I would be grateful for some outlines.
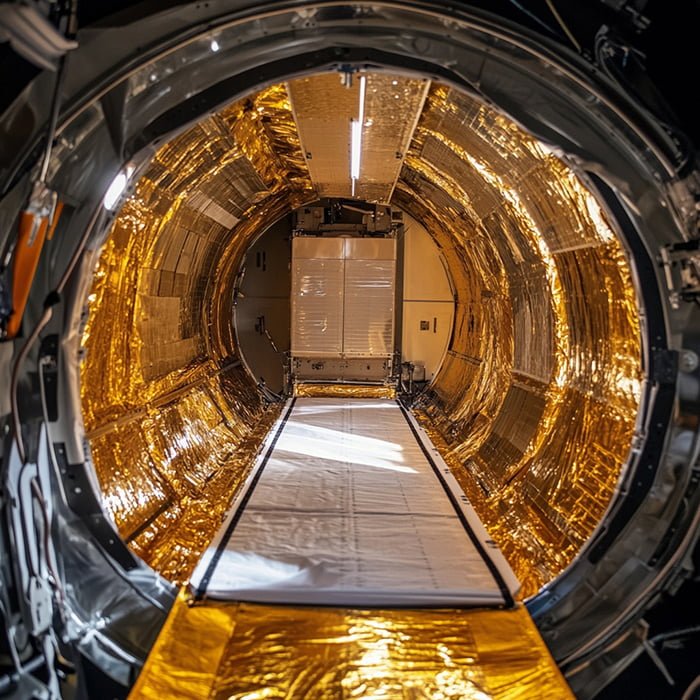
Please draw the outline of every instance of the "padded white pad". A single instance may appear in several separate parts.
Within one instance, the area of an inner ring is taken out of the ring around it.
[[[191,583],[208,597],[263,602],[353,606],[404,606],[503,605],[505,588],[517,590],[517,583],[445,466],[426,437],[395,401],[370,399],[297,398],[290,411],[271,432],[256,469],[219,534],[198,566]],[[483,556],[491,558],[490,568]]]

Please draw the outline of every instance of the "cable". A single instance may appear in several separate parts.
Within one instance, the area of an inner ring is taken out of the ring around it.
[[[693,155],[693,145],[691,139],[678,127],[671,124],[669,120],[674,118],[663,103],[654,109],[647,107],[645,100],[633,83],[626,77],[624,72],[616,68],[611,59],[615,59],[618,51],[624,54],[621,68],[624,68],[630,55],[636,59],[640,68],[644,70],[638,58],[640,54],[638,50],[623,45],[616,41],[606,32],[601,29],[596,35],[594,45],[594,58],[605,74],[609,78],[637,101],[638,107],[644,111],[649,118],[655,120],[671,139],[676,147],[678,153],[676,167],[676,173],[681,173],[689,163]]]
[[[686,690],[680,700],[693,700],[693,695],[696,691],[700,689],[700,674],[691,683]]]
[[[24,552],[27,568],[31,577],[38,578],[39,574],[35,567],[35,563],[31,556],[31,552],[29,536],[29,532],[25,524],[20,492],[24,472],[29,463],[23,462],[20,468],[17,480],[17,487],[18,491],[17,498],[17,506],[20,511],[18,515],[21,521],[19,525],[24,546]]]
[[[576,49],[578,53],[582,53],[582,48],[580,44],[576,39],[556,9],[552,1],[553,0],[545,0],[546,3],[552,14],[555,18],[559,25]]]
[[[558,33],[545,22],[532,12],[525,7],[519,2],[516,0],[510,0],[511,4],[539,25],[545,29],[554,36],[559,36]]]
[[[60,606],[65,605],[65,596],[61,580],[57,572],[57,566],[52,556],[50,519],[48,513],[48,509],[45,501],[38,481],[36,477],[31,479],[31,485],[32,493],[40,508],[42,516],[44,528],[43,544],[45,552],[46,562],[54,582],[54,586],[58,595]]]
[[[39,182],[45,183],[50,163],[50,158],[60,110],[60,93],[64,82],[65,74],[66,54],[61,56],[58,67],[52,100],[49,122],[47,128],[47,138],[46,145],[39,176]],[[72,0],[70,7],[67,13],[68,23],[66,34],[69,39],[74,38],[77,27],[77,0]]]
[[[64,82],[66,59],[64,54],[60,59],[55,82],[50,114],[47,130],[46,144],[39,174],[39,182],[44,183],[46,182],[55,133],[56,131],[60,108],[60,93]]]
[[[52,315],[52,310],[50,306],[45,308],[37,324],[29,336],[20,350],[14,363],[11,377],[10,390],[11,412],[11,421],[20,459],[23,464],[27,462],[27,457],[22,432],[22,426],[18,400],[18,393],[19,373],[22,365],[32,346],[40,333],[50,320]]]
[[[60,301],[60,297],[97,222],[102,213],[102,207],[98,204],[86,226],[82,235],[78,242],[70,260],[54,291],[47,296],[43,313],[32,332],[28,337],[17,356],[12,370],[10,390],[12,425],[19,455],[22,462],[26,462],[26,452],[22,434],[18,400],[18,386],[20,369],[29,351],[41,332],[51,320],[52,314],[52,306]]]

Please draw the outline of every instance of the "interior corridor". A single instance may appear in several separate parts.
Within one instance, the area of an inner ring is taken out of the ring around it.
[[[353,698],[447,698],[455,700],[503,700],[531,697],[560,700],[573,697],[518,594],[519,582],[481,523],[459,484],[424,430],[399,401],[371,396],[378,387],[366,387],[366,396],[349,398],[332,395],[291,398],[270,430],[219,531],[198,564],[188,586],[183,587],[131,693],[132,700],[300,698],[343,700]]]

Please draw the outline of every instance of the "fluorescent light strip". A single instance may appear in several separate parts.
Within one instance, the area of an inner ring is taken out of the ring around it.
[[[359,178],[361,154],[362,126],[360,122],[352,119],[351,124],[351,178],[354,180]]]
[[[366,76],[361,76],[360,81],[359,114],[359,120],[351,120],[351,176],[353,188],[353,195],[354,197],[355,180],[359,179],[361,158],[362,138],[362,132],[364,121],[365,95],[366,91]]]
[[[117,207],[128,184],[130,178],[134,171],[134,167],[130,165],[119,171],[108,188],[104,196],[103,203],[104,207],[110,211],[114,211]]]
[[[360,79],[360,86],[359,109],[359,119],[360,125],[364,123],[365,96],[366,90],[366,77],[363,75]]]

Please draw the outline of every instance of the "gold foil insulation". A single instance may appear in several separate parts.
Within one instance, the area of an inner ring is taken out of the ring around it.
[[[630,449],[640,396],[641,358],[637,303],[626,257],[598,205],[583,183],[564,163],[503,116],[467,96],[441,86],[432,87],[398,183],[394,202],[425,224],[444,254],[457,291],[455,329],[442,369],[417,409],[488,529],[523,584],[523,595],[532,595],[572,560],[596,527],[610,501]]]
[[[124,539],[138,555],[165,576],[174,581],[185,581],[223,520],[231,498],[246,476],[259,444],[279,413],[274,408],[263,409],[254,389],[248,388],[248,396],[242,395],[249,381],[240,368],[213,376],[194,386],[181,388],[176,398],[165,403],[155,402],[131,419],[89,436],[93,460],[103,491],[103,504],[112,515]],[[239,397],[233,402],[229,392],[237,392]]]
[[[337,384],[297,383],[294,387],[294,397],[328,397],[351,398],[365,398],[394,399],[396,396],[396,389],[392,386],[366,385],[356,384]]]
[[[466,95],[432,84],[406,153],[391,202],[421,221],[441,249],[456,290],[455,329],[442,368],[418,410],[487,527],[520,578],[526,595],[534,593],[568,564],[599,523],[616,486],[632,440],[640,394],[640,343],[636,300],[625,255],[592,194],[569,167],[504,116]],[[309,130],[295,98],[296,119],[284,85],[276,85],[236,102],[174,139],[158,152],[115,221],[96,274],[84,342],[87,349],[82,378],[84,417],[106,505],[123,535],[146,560],[175,580],[182,580],[214,531],[276,411],[267,411],[250,378],[238,367],[231,311],[240,259],[250,243],[278,218],[314,199],[325,183],[311,180],[298,134]],[[365,127],[367,146],[388,130],[394,111],[382,100],[375,122]],[[420,82],[400,78],[404,97],[420,110]],[[371,75],[368,85],[385,85]]]
[[[271,698],[337,700],[378,698],[423,700],[565,700],[573,697],[523,605],[511,610],[462,610],[388,611],[214,603],[189,607],[185,594],[181,593],[129,697],[135,700],[262,700]]]
[[[279,413],[276,407],[266,408],[250,376],[238,365],[231,323],[232,282],[220,268],[234,269],[255,234],[312,194],[284,86],[272,86],[211,116],[160,149],[116,219],[102,253],[89,299],[89,317],[83,340],[87,355],[82,367],[83,413],[93,461],[102,489],[104,504],[126,541],[146,562],[174,581],[184,581],[218,528],[265,435]],[[227,290],[221,299],[218,284]]]

